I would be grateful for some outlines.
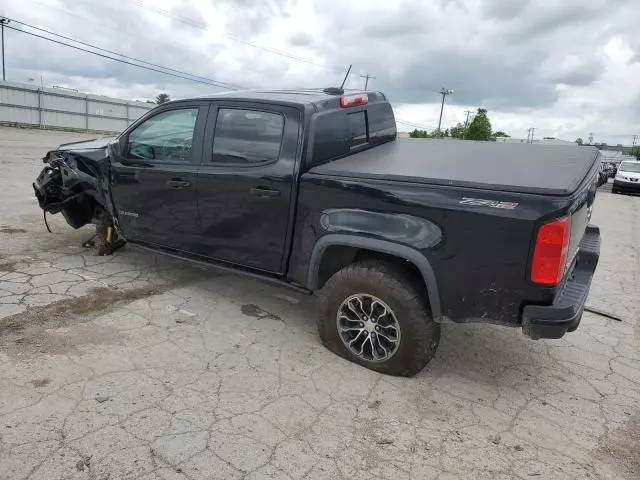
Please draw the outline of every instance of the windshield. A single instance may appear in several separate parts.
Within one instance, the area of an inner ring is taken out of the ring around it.
[[[638,173],[640,173],[640,162],[622,162],[619,167],[619,171]]]

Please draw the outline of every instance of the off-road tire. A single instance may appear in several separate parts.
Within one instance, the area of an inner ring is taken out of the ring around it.
[[[321,341],[329,350],[344,358],[378,372],[396,376],[413,376],[423,369],[435,354],[440,338],[440,324],[433,321],[429,310],[426,293],[423,286],[405,270],[391,263],[379,260],[366,260],[343,268],[332,276],[317,294],[318,308],[320,314],[317,323],[318,330]],[[353,294],[371,294],[385,302],[394,312],[401,330],[400,343],[396,352],[386,361],[374,362],[361,358],[349,351],[340,338],[337,325],[338,310],[343,301]]]

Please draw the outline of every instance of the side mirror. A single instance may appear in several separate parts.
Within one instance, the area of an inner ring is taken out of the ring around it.
[[[126,156],[128,145],[128,136],[124,136],[119,139],[118,144],[118,154],[123,157]]]
[[[124,138],[119,138],[111,142],[109,146],[112,153],[117,156],[121,157],[125,156],[126,152],[127,144],[127,140]]]

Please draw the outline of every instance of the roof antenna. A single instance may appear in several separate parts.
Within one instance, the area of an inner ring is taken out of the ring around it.
[[[323,93],[324,92],[331,95],[342,95],[344,94],[344,90],[343,88],[347,80],[352,67],[352,64],[350,64],[343,81],[340,87],[330,87],[323,89]]]
[[[351,70],[352,66],[352,64],[351,63],[347,71],[343,81],[340,87],[340,88],[342,91],[347,80]]]

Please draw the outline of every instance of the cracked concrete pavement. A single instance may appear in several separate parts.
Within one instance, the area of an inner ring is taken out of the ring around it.
[[[486,325],[444,326],[440,348],[432,362],[415,378],[396,378],[380,375],[344,361],[322,348],[315,333],[313,299],[253,281],[126,248],[107,258],[79,246],[92,230],[72,231],[59,216],[49,219],[54,233],[47,234],[29,184],[41,167],[39,159],[48,148],[86,136],[79,134],[0,128],[0,414],[0,479],[176,480],[181,479],[532,479],[638,479],[640,473],[640,198],[598,193],[593,221],[602,228],[603,252],[588,304],[621,316],[622,323],[586,313],[579,329],[560,340],[530,341],[515,329]]]

